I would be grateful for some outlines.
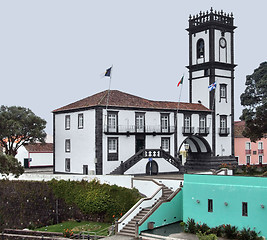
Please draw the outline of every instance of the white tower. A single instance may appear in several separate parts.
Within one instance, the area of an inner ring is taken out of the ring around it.
[[[200,101],[205,106],[212,110],[212,119],[207,124],[211,127],[212,137],[212,156],[234,156],[234,80],[234,69],[236,66],[234,63],[234,29],[236,28],[233,24],[234,19],[232,14],[227,14],[222,11],[215,11],[211,8],[210,12],[202,13],[201,11],[198,15],[189,17],[189,27],[187,30],[189,33],[189,86],[190,103],[196,103]],[[208,86],[216,82],[216,90],[208,91]]]

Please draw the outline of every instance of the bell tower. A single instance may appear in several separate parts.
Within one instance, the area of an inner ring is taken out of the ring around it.
[[[189,15],[189,26],[187,30],[189,34],[189,65],[187,66],[189,70],[189,97],[190,103],[196,103],[200,102],[212,111],[212,117],[208,120],[207,124],[212,135],[212,156],[234,156],[234,69],[236,66],[234,63],[234,30],[235,30],[233,14],[228,14],[222,11],[214,11],[211,7],[210,11],[202,12],[193,16]],[[212,84],[216,84],[216,88],[210,91],[208,87]]]

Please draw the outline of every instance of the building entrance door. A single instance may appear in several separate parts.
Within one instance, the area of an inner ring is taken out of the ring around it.
[[[145,135],[136,135],[136,153],[142,149],[145,149]]]

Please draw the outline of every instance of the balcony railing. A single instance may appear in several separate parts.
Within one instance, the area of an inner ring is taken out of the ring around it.
[[[263,154],[264,153],[264,149],[258,149],[258,154]]]
[[[228,128],[219,128],[219,135],[224,136],[225,136],[229,135],[230,131],[230,129]]]
[[[194,134],[194,127],[182,127],[182,131],[183,135],[189,135]]]
[[[251,154],[251,150],[250,149],[246,149],[245,152],[245,154],[250,155]]]
[[[200,135],[208,135],[209,133],[209,127],[198,127],[197,129],[197,133]]]
[[[138,133],[155,134],[170,134],[174,133],[175,129],[175,127],[174,126],[170,126],[166,128],[163,128],[159,125],[148,125],[144,126],[128,125],[119,125],[115,127],[110,127],[112,126],[105,125],[104,128],[104,133],[109,134],[107,133],[116,134],[134,134]]]

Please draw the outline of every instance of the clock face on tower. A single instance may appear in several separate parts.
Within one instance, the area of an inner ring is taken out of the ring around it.
[[[226,46],[226,42],[225,38],[222,37],[222,39],[221,37],[219,41],[220,47],[225,48]]]

